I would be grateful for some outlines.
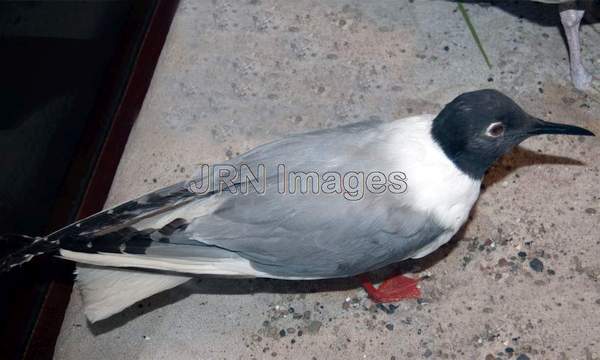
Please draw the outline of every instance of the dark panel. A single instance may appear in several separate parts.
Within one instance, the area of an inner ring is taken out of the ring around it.
[[[0,120],[0,194],[0,233],[45,234],[74,220],[85,213],[98,211],[105,199],[129,133],[144,97],[178,1],[130,1],[20,1],[0,2],[0,78],[0,105],[4,112]],[[51,358],[71,289],[72,264],[43,256],[24,267],[0,276],[0,351],[2,358]]]

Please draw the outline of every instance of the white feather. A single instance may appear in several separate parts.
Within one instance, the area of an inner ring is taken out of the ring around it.
[[[431,128],[434,115],[420,115],[399,120],[388,124],[389,129],[392,133],[397,134],[397,139],[391,141],[390,154],[397,159],[399,171],[403,171],[407,176],[407,190],[405,194],[408,198],[408,202],[417,210],[433,215],[439,224],[450,229],[428,245],[409,257],[420,258],[434,251],[450,240],[467,219],[470,211],[479,195],[481,182],[470,177],[461,171],[446,155],[431,134]]]
[[[82,294],[85,314],[88,319],[92,323],[109,317],[117,313],[139,301],[162,291],[170,289],[187,281],[191,278],[184,276],[151,273],[128,270],[119,270],[78,265],[76,282]]]
[[[100,266],[121,267],[132,267],[201,275],[216,275],[242,277],[272,277],[271,275],[264,273],[253,268],[248,260],[241,258],[208,258],[204,259],[194,258],[190,260],[185,259],[153,257],[152,255],[139,255],[107,253],[89,253],[77,252],[61,249],[60,254],[62,258],[82,263]]]

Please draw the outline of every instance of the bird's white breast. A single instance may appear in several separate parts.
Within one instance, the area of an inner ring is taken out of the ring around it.
[[[473,179],[461,171],[445,154],[439,145],[431,136],[431,126],[434,115],[421,115],[396,121],[389,124],[392,137],[389,150],[397,163],[400,170],[406,174],[407,190],[405,194],[409,203],[416,210],[434,216],[437,223],[448,230],[426,248],[422,249],[411,257],[423,257],[448,241],[459,229],[467,219],[470,211],[478,197],[480,189],[481,181]]]

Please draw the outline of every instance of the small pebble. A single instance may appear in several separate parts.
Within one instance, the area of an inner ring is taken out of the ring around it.
[[[392,314],[396,311],[395,310],[397,307],[392,304],[389,305],[389,308],[382,304],[379,303],[375,306],[378,307],[376,308],[381,310],[387,314]]]
[[[318,333],[322,325],[323,324],[319,321],[310,321],[312,322],[308,325],[307,329],[309,332],[310,333]]]
[[[506,347],[505,350],[506,353],[510,354],[514,353],[514,349],[511,347]]]
[[[519,253],[517,254],[520,259],[525,259],[527,257],[527,253],[523,251],[519,251],[521,252],[517,252]]]
[[[389,323],[385,325],[386,328],[391,331],[394,330],[394,325]]]
[[[518,360],[530,360],[530,358],[525,354],[521,354],[515,359]]]
[[[537,272],[542,272],[544,267],[543,262],[538,259],[539,258],[534,258],[529,262],[530,268]]]
[[[286,332],[283,328],[279,333],[280,337],[284,337],[286,336]]]

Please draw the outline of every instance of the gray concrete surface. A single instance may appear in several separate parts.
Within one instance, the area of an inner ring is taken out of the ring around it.
[[[465,230],[452,242],[424,260],[403,265],[401,269],[429,278],[422,282],[423,300],[398,302],[396,310],[376,308],[353,279],[304,283],[261,280],[197,280],[149,299],[93,327],[85,322],[78,291],[74,290],[55,353],[57,359],[489,359],[509,359],[524,354],[531,359],[600,359],[600,198],[599,141],[589,138],[547,136],[529,140],[494,167],[486,179],[486,187]],[[600,103],[590,94],[576,92],[570,84],[567,54],[555,7],[526,2],[502,2],[498,5],[466,4],[494,67],[488,70],[453,2],[392,0],[368,1],[183,0],[176,16],[150,90],[123,157],[107,206],[189,177],[200,164],[218,162],[286,134],[373,118],[387,120],[438,110],[460,92],[493,86],[507,93],[530,112],[548,120],[574,123],[600,133]],[[598,72],[600,61],[599,34],[585,24],[582,33],[585,66]],[[543,271],[535,272],[529,264],[533,258],[543,262]]]

